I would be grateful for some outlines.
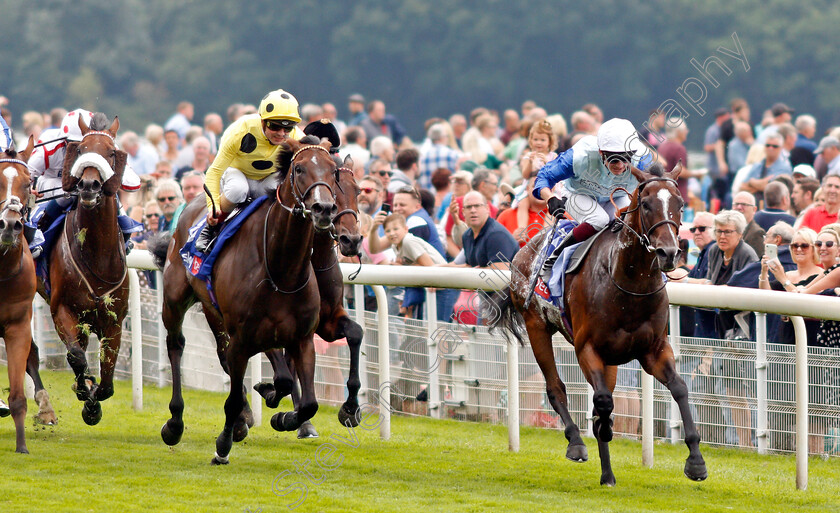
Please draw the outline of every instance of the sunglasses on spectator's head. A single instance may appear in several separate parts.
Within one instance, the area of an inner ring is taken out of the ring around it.
[[[818,240],[814,243],[815,247],[820,248],[821,248],[824,244],[826,248],[831,248],[835,245],[835,241],[820,241]]]
[[[711,228],[711,226],[694,226],[690,228],[689,229],[689,230],[692,234],[698,232],[703,234],[706,230]]]

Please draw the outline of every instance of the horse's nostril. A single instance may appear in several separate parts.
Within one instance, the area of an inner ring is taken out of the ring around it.
[[[7,226],[7,223],[5,219],[0,219],[0,230],[5,230]]]
[[[16,220],[18,221],[15,221],[14,226],[13,228],[15,232],[19,232],[23,229],[23,225],[21,221],[20,220]]]
[[[334,204],[332,204],[330,211],[330,215],[333,216],[338,212],[338,209],[336,205]]]

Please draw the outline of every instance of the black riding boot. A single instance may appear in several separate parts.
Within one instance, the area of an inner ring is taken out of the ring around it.
[[[547,284],[551,276],[551,271],[556,261],[564,249],[578,242],[575,237],[573,232],[571,230],[561,243],[545,261],[540,273],[541,280]]]
[[[208,223],[197,236],[195,245],[196,249],[202,253],[207,253],[207,252],[218,234],[221,226],[221,221],[215,225],[211,225]]]

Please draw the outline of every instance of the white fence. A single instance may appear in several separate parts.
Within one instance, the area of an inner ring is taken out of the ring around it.
[[[371,404],[382,403],[380,433],[383,439],[390,437],[390,412],[508,424],[510,450],[518,450],[520,424],[563,429],[547,402],[544,382],[529,347],[510,346],[500,335],[489,336],[486,327],[410,320],[351,309],[351,314],[365,329],[361,371],[363,400]],[[810,384],[810,405],[807,356],[813,372],[840,368],[840,351],[806,347],[800,319],[794,318],[800,340],[796,347],[766,343],[760,321],[757,343],[671,337],[681,374],[690,385],[690,403],[704,443],[754,448],[763,453],[797,451],[797,487],[806,488],[809,441],[812,454],[834,454],[840,450],[839,408],[826,399],[831,390],[819,382]],[[171,382],[157,291],[140,285],[132,272],[132,305],[117,370],[117,378],[133,377],[133,406],[142,408],[142,380],[164,386]],[[616,434],[642,438],[644,463],[653,465],[653,437],[681,442],[681,422],[667,390],[632,364],[621,367],[616,394]],[[831,298],[741,289],[724,289],[709,286],[668,284],[672,304],[754,310],[840,320],[840,310]],[[477,270],[364,266],[353,287],[359,299],[365,294],[361,284],[370,284],[380,305],[388,303],[383,285],[436,286],[493,290],[505,286],[508,273]],[[184,385],[209,390],[227,390],[229,381],[217,362],[215,343],[199,310],[191,309],[184,323],[187,342],[183,362]],[[570,410],[575,421],[591,434],[591,391],[577,365],[573,349],[558,337],[555,341],[555,357],[567,388]],[[316,379],[318,400],[336,405],[344,401],[344,383],[350,359],[346,347],[325,344],[317,359]],[[47,309],[38,298],[34,326],[42,358],[49,367],[66,368],[65,350],[52,329]],[[272,373],[265,358],[251,368],[249,385]],[[132,267],[151,268],[147,252],[135,251],[129,257]],[[261,419],[261,399],[254,393],[251,400],[257,419]],[[672,306],[671,333],[679,333],[677,308]],[[91,344],[89,360],[94,367],[98,363],[96,344]],[[428,294],[427,309],[434,313],[435,294]],[[358,267],[341,264],[346,276]],[[416,399],[425,390],[427,401]]]

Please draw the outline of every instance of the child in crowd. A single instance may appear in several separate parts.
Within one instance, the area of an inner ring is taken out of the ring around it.
[[[517,209],[517,227],[525,227],[529,225],[532,198],[530,190],[534,183],[528,178],[535,177],[538,171],[547,163],[555,159],[557,155],[552,149],[556,147],[556,137],[550,123],[544,119],[534,123],[530,130],[528,138],[528,151],[523,152],[520,162],[520,167],[525,184],[518,193],[512,207]]]

